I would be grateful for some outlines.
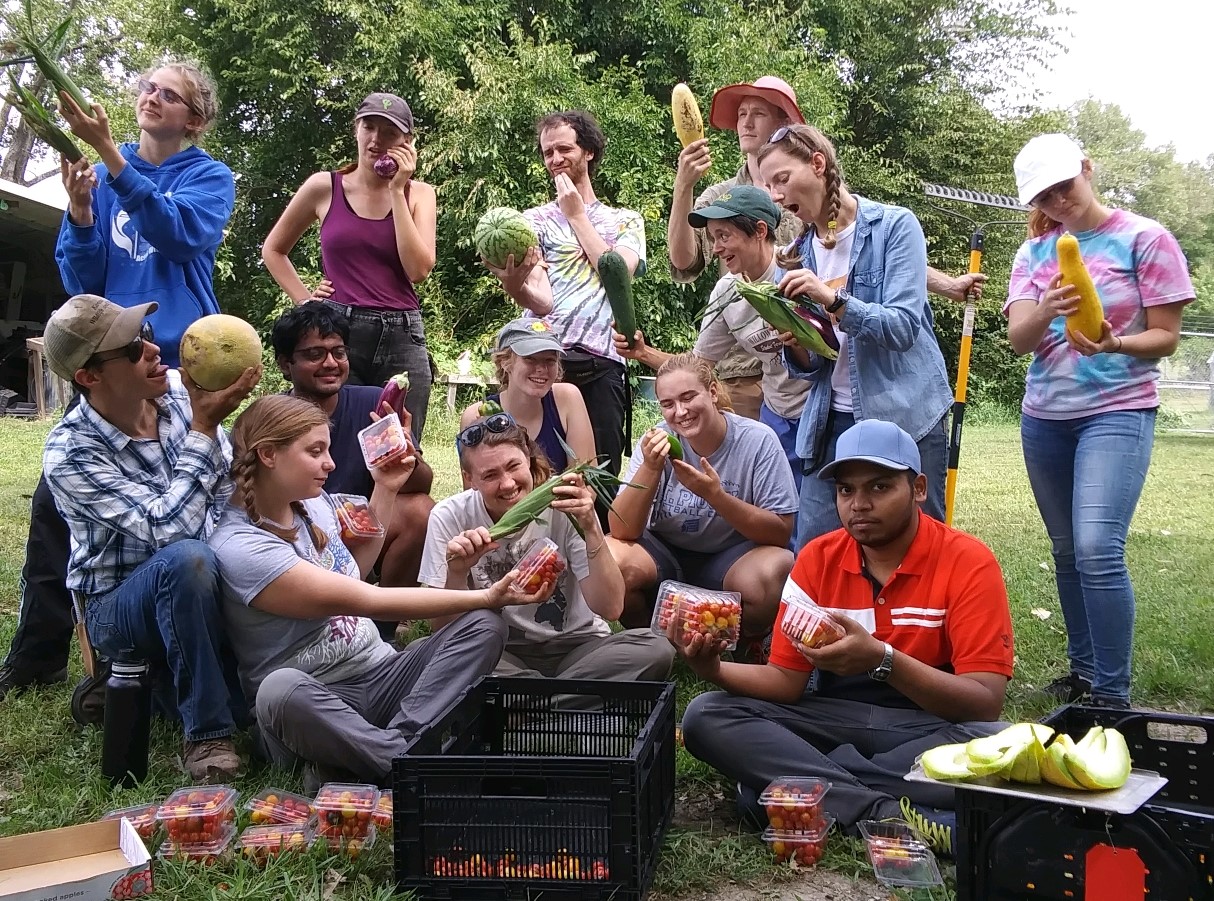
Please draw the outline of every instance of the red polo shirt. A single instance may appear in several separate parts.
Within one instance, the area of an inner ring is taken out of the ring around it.
[[[770,661],[791,670],[812,671],[813,667],[779,629],[789,599],[796,597],[809,600],[835,615],[848,615],[895,649],[930,665],[956,674],[989,672],[1011,677],[1013,669],[1013,641],[1009,604],[1000,568],[991,550],[979,540],[920,513],[918,531],[901,564],[886,584],[876,594],[873,581],[863,572],[860,545],[842,528],[811,541],[799,554],[785,587],[774,629]]]

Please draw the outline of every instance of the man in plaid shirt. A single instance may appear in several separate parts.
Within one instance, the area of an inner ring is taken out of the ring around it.
[[[220,424],[256,386],[261,367],[250,368],[228,389],[207,393],[163,364],[146,317],[158,307],[154,302],[125,309],[97,295],[75,295],[51,316],[45,331],[45,352],[51,369],[78,387],[83,399],[49,434],[43,461],[45,478],[71,531],[71,551],[67,587],[85,598],[85,622],[92,645],[112,660],[147,660],[165,668],[172,678],[185,734],[183,761],[191,779],[201,782],[233,777],[241,766],[231,737],[244,705],[233,667],[223,665],[218,566],[205,540],[233,490],[228,475],[232,452]]]

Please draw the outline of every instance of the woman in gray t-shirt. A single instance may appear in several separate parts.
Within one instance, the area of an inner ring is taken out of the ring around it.
[[[362,582],[381,550],[383,535],[344,543],[331,500],[321,489],[331,469],[328,417],[317,405],[295,397],[277,395],[260,398],[241,414],[232,428],[234,499],[209,540],[219,564],[225,622],[238,662],[243,688],[256,716],[267,757],[287,768],[303,760],[306,783],[356,779],[383,784],[417,732],[433,721],[475,681],[495,668],[504,646],[507,629],[496,610],[507,605],[542,601],[551,591],[551,584],[526,597],[510,588],[513,572],[482,590],[455,591],[424,588],[383,588]],[[395,496],[417,464],[411,452],[401,459],[374,469],[370,509],[385,528],[391,522]],[[407,620],[461,613],[447,627],[398,651],[381,639],[372,619]]]
[[[658,371],[655,389],[665,422],[642,435],[633,452],[625,480],[638,486],[621,488],[615,501],[609,543],[626,581],[624,625],[648,622],[657,584],[670,578],[708,589],[736,591],[743,597],[742,636],[756,639],[770,630],[794,556],[788,549],[797,505],[797,494],[788,461],[774,432],[767,425],[737,416],[728,410],[728,399],[707,361],[689,352],[668,359]],[[672,435],[678,439],[681,455],[672,452]]]

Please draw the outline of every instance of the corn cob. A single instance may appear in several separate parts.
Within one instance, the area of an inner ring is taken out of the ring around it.
[[[678,83],[673,90],[671,105],[675,131],[683,147],[704,137],[703,119],[693,94],[685,83]]]

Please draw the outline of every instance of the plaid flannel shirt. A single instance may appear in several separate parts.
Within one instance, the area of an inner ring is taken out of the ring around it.
[[[170,371],[170,392],[157,400],[159,439],[133,439],[104,419],[85,398],[50,432],[44,452],[43,471],[56,503],[71,532],[71,554],[66,586],[88,597],[108,592],[123,582],[134,570],[161,549],[178,540],[207,538],[232,494],[230,445],[222,427],[216,440],[189,429],[192,415],[188,394],[175,371]]]

